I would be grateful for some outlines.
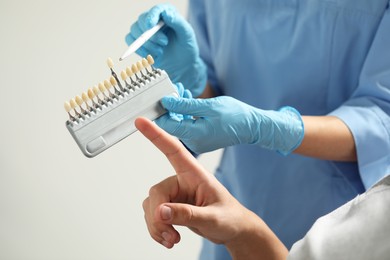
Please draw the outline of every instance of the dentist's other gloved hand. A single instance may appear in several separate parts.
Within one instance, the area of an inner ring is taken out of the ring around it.
[[[199,55],[199,50],[193,29],[189,24],[177,11],[174,6],[167,4],[160,4],[152,8],[148,11],[140,15],[137,22],[132,25],[130,32],[126,37],[126,43],[129,45],[143,33],[157,24],[161,19],[165,22],[165,26],[161,29],[136,52],[145,58],[150,53],[154,58],[156,67],[163,69],[167,72],[173,82],[182,82],[192,93],[196,97],[203,93],[206,85],[207,77],[206,67]]]
[[[192,98],[192,94],[187,88],[186,90],[182,84],[183,83],[177,82],[179,83],[174,83],[174,85],[178,91],[179,97],[190,99]],[[188,119],[192,118],[192,116],[179,114],[173,112],[169,112],[169,117],[177,121],[180,121],[184,119]]]
[[[299,146],[304,136],[304,126],[300,115],[298,111],[291,107],[283,107],[278,111],[258,109],[228,96],[223,96],[209,99],[192,99],[172,97],[164,97],[161,102],[168,111],[187,116],[181,120],[170,117],[168,113],[156,120],[156,123],[167,132],[178,137],[189,149],[198,154],[238,144],[249,144],[258,145],[264,148],[277,151],[284,155],[289,154]],[[195,118],[188,117],[189,114]]]

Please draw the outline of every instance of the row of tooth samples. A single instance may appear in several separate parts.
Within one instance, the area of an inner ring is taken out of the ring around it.
[[[107,58],[107,64],[111,72],[111,77],[98,84],[98,85],[88,89],[88,90],[64,103],[64,107],[69,116],[69,121],[73,122],[77,122],[81,119],[84,119],[102,108],[102,106],[107,106],[123,97],[139,88],[147,82],[151,80],[161,73],[159,70],[153,67],[154,61],[153,56],[149,55],[145,58],[128,67],[120,73],[123,84],[121,82],[113,69],[114,65],[111,58]]]

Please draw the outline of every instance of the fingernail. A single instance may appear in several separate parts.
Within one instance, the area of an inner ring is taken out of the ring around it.
[[[171,237],[171,234],[167,232],[163,232],[162,235],[163,239],[166,241],[170,241]]]
[[[168,247],[166,248],[170,248],[171,243],[170,245],[170,243],[166,241],[162,241],[163,246]]]
[[[163,220],[167,220],[171,219],[172,213],[172,212],[171,208],[166,206],[162,206],[161,209],[161,217]]]

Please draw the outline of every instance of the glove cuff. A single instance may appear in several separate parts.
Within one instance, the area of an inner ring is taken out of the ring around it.
[[[286,140],[277,151],[279,153],[286,156],[293,152],[297,148],[300,146],[304,137],[304,124],[301,115],[298,110],[290,106],[286,106],[279,109],[278,111],[288,116],[290,118],[286,122],[286,130],[285,134],[289,134],[290,136],[286,135],[284,139]]]

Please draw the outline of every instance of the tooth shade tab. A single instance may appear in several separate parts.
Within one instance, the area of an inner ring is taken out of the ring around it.
[[[89,98],[86,92],[83,92],[81,98],[82,96],[83,101],[87,103],[87,102],[89,99]]]
[[[94,86],[93,89],[93,93],[96,95],[94,96],[98,96],[100,92],[97,86]]]
[[[111,87],[111,85],[109,81],[108,80],[104,80],[104,85],[105,89],[109,90]]]
[[[147,68],[149,65],[148,61],[144,58],[142,60],[142,64],[144,68]]]
[[[153,65],[154,64],[154,60],[152,56],[151,55],[147,55],[147,60],[149,64],[149,65]]]
[[[92,101],[95,96],[95,94],[92,88],[88,89],[88,90],[87,94],[88,92],[88,96]]]
[[[72,98],[70,101],[70,105],[72,109],[74,109],[78,106],[77,105],[76,101]]]
[[[64,102],[64,107],[67,113],[68,112],[69,113],[72,109],[72,108],[69,102],[67,101]]]
[[[107,64],[110,69],[112,69],[114,65],[113,60],[110,58],[107,59]]]
[[[98,86],[99,89],[101,93],[105,93],[104,92],[106,89],[103,83],[99,83]]]
[[[125,70],[121,71],[121,77],[124,82],[127,78],[127,75]]]
[[[138,71],[138,69],[136,65],[134,63],[131,68],[132,71],[135,75]]]
[[[112,76],[110,78],[110,82],[112,86],[118,85],[117,84],[117,83],[116,79]]]
[[[138,71],[140,71],[144,68],[141,62],[139,60],[136,64],[136,65],[138,69]]]
[[[84,103],[84,102],[81,97],[77,95],[75,98],[76,103],[80,106]]]
[[[132,74],[134,74],[129,66],[126,68],[126,72],[129,78],[130,77],[134,75]]]
[[[83,92],[81,96],[84,102],[87,109],[88,110],[94,110],[90,108],[92,107],[90,107],[88,102],[89,98],[86,92]]]

